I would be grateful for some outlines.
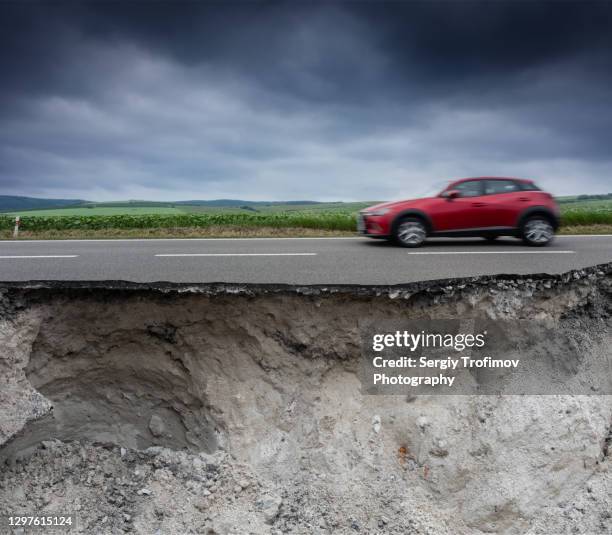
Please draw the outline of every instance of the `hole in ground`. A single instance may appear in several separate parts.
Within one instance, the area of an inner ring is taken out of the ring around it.
[[[144,330],[115,332],[103,339],[98,338],[77,348],[68,340],[67,346],[57,344],[55,337],[40,336],[34,344],[26,374],[32,385],[53,403],[53,414],[32,424],[27,434],[18,440],[22,449],[49,438],[113,443],[130,448],[143,449],[152,446],[163,446],[175,449],[212,452],[218,448],[218,432],[216,424],[207,409],[202,387],[196,383],[193,376],[202,377],[197,373],[193,374],[183,363],[183,357],[173,338],[154,336],[160,329],[148,328]]]

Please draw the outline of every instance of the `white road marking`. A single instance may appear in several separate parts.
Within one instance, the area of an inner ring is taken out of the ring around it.
[[[562,250],[558,251],[553,251],[439,251],[417,252],[409,252],[406,254],[415,255],[453,255],[476,254],[575,254],[575,251],[567,250]]]
[[[248,257],[253,256],[316,256],[318,253],[180,253],[178,254],[156,254],[155,257],[231,257],[235,256],[239,257],[246,256]]]
[[[40,259],[61,258],[76,258],[80,255],[8,255],[6,256],[0,256],[0,259]]]

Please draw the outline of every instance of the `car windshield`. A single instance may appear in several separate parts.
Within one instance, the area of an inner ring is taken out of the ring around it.
[[[439,180],[429,185],[425,185],[416,190],[415,191],[415,198],[433,197],[438,196],[441,192],[445,190],[448,185],[449,185],[450,181],[446,180]]]

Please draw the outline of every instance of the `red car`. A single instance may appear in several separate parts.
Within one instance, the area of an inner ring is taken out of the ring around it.
[[[529,246],[543,246],[551,242],[559,225],[559,208],[552,196],[542,191],[530,180],[514,178],[479,177],[458,180],[451,183],[436,196],[418,199],[383,203],[368,208],[360,212],[358,219],[358,229],[361,234],[375,238],[388,238],[405,247],[418,247],[429,237],[467,237],[479,236],[491,241],[500,236],[512,236],[520,238]]]

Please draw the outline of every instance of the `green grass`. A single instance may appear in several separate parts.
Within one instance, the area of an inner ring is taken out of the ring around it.
[[[567,226],[594,225],[602,224],[607,225],[612,224],[612,198],[598,198],[584,199],[585,195],[575,197],[558,199],[562,216],[562,225]]]
[[[562,219],[562,226],[568,226],[585,225],[604,224],[608,225],[612,224],[612,209],[587,209],[573,208],[571,209],[561,209]]]
[[[179,209],[180,213],[191,214],[222,214],[220,213],[229,214],[243,214],[256,213],[259,211],[247,210],[237,207],[223,207],[201,206],[182,205]]]

